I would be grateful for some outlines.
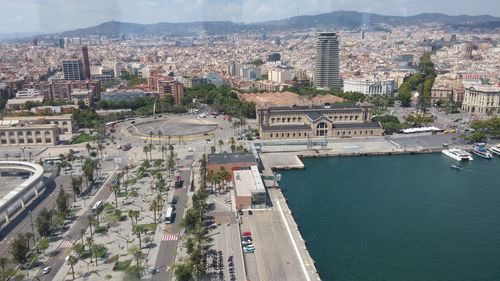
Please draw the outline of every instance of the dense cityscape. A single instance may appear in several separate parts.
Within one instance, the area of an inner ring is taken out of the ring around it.
[[[487,158],[498,168],[500,149],[500,18],[489,16],[427,16],[397,17],[342,11],[287,19],[287,25],[272,21],[255,24],[237,24],[230,22],[208,22],[200,30],[195,23],[185,23],[187,30],[151,30],[151,25],[129,26],[115,21],[77,30],[0,39],[0,183],[4,186],[0,194],[0,263],[2,280],[231,280],[363,280],[372,274],[376,280],[398,280],[405,268],[386,269],[387,279],[373,273],[345,273],[318,254],[318,244],[331,246],[313,234],[321,225],[303,226],[303,209],[296,209],[302,200],[289,202],[288,194],[295,186],[280,175],[295,176],[284,170],[304,170],[311,158],[326,157],[332,159],[414,154],[438,154],[447,170],[479,173],[470,166]],[[337,256],[334,261],[347,266],[362,267],[363,262],[353,249],[328,248],[352,253],[351,264]],[[487,263],[471,275],[482,273],[485,281],[500,273]],[[407,280],[444,280],[452,277],[437,274],[441,279],[413,276]],[[379,171],[380,178],[394,177],[390,172]],[[498,180],[498,171],[489,176]],[[333,184],[332,179],[320,183]],[[454,271],[453,266],[441,270]]]

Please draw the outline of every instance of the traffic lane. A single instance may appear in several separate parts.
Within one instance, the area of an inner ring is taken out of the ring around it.
[[[152,276],[152,280],[170,280],[172,277],[173,264],[175,261],[175,257],[177,250],[178,243],[180,230],[180,225],[182,220],[182,216],[188,199],[187,194],[187,188],[184,183],[183,188],[178,188],[174,189],[174,194],[177,198],[177,202],[175,206],[175,220],[173,224],[168,225],[168,229],[171,234],[177,235],[178,239],[174,241],[162,241],[159,247],[158,256],[154,267],[160,271]],[[185,182],[189,181],[190,170],[181,170],[181,180]]]
[[[0,256],[5,257],[10,256],[10,243],[21,233],[33,232],[29,216],[29,212],[31,209],[33,221],[35,223],[36,218],[44,208],[51,209],[55,207],[56,195],[55,189],[60,182],[58,177],[55,181],[46,177],[46,183],[45,188],[41,194],[25,209],[14,218],[2,231],[2,237],[4,237],[0,243]],[[35,228],[35,237],[40,238]]]
[[[89,213],[92,206],[98,201],[104,201],[111,195],[112,191],[107,187],[113,177],[115,173],[112,173],[99,189],[96,194],[94,200],[87,207],[85,211],[77,220],[66,236],[62,239],[64,240],[67,236],[74,240],[80,236],[80,229],[88,229],[88,224],[86,218]],[[54,275],[59,271],[65,261],[65,259],[69,252],[69,248],[63,248],[59,247],[57,254],[49,259],[44,267],[48,266],[52,268]],[[40,270],[37,274],[39,280],[54,280],[49,275],[44,275]]]

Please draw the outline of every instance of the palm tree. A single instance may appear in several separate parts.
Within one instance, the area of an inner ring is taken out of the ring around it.
[[[136,223],[133,227],[133,233],[137,235],[139,242],[139,249],[142,249],[142,241],[141,236],[145,231],[146,230],[144,226]]]
[[[224,144],[223,140],[221,138],[218,142],[218,143],[220,149],[220,153],[222,153],[222,148]]]
[[[8,259],[4,257],[0,257],[0,266],[2,269],[2,279],[3,281],[6,280],[5,272],[5,268],[6,264],[10,263]]]
[[[84,236],[86,232],[86,229],[82,228],[81,230],[80,228],[80,235],[82,243],[83,246],[84,244]]]
[[[89,248],[91,259],[92,262],[92,256],[94,256],[96,258],[95,261],[97,267],[97,255],[94,254],[96,253],[93,253],[95,249],[93,248],[94,244],[93,238],[91,237],[87,237],[87,244]]]
[[[89,225],[91,238],[93,237],[93,235],[92,226],[93,226],[95,221],[94,217],[90,214],[86,216],[88,217],[86,218]]]
[[[97,147],[98,150],[100,154],[100,159],[103,160],[103,157],[102,152],[105,147],[102,143],[99,143]]]
[[[34,245],[36,241],[35,240],[34,233],[30,232],[26,232],[25,234],[24,232],[24,237],[27,243],[29,249],[30,247],[30,242],[29,242],[32,238],[33,240],[33,245]]]
[[[79,195],[81,191],[82,177],[80,176],[78,177],[72,177],[71,180],[71,184],[73,192],[74,202],[76,202],[76,195]]]
[[[168,146],[164,145],[161,145],[160,149],[162,154],[162,160],[165,160],[166,151],[168,150]]]
[[[135,224],[139,223],[138,222],[138,218],[140,214],[140,211],[138,210],[130,210],[128,211],[128,215],[131,219],[133,224],[134,224],[134,218],[135,220]]]
[[[149,146],[147,145],[146,144],[143,148],[143,152],[145,153],[146,157],[147,160],[148,158]]]
[[[88,153],[89,158],[90,157],[90,153],[91,147],[90,143],[86,143],[86,146],[85,146]]]
[[[161,129],[158,129],[158,144],[160,148],[161,146],[161,138],[163,135],[163,133]]]
[[[150,161],[152,161],[152,151],[155,150],[155,146],[151,143],[153,142],[149,143],[148,146],[147,144],[150,155]]]
[[[117,184],[112,185],[112,191],[114,192],[115,198],[115,206],[118,207],[117,196],[117,195],[120,191],[120,185],[119,183]]]
[[[87,189],[89,186],[89,184],[94,182],[94,171],[97,169],[98,165],[97,161],[89,158],[87,158],[84,163],[82,167],[82,170],[87,181]]]
[[[155,199],[151,201],[150,206],[150,210],[152,210],[154,215],[154,222],[156,225],[156,219],[157,211],[161,210],[160,209],[160,206],[158,201]]]
[[[67,264],[71,266],[72,274],[72,278],[75,279],[74,265],[78,262],[78,258],[72,255],[69,255],[67,260]]]

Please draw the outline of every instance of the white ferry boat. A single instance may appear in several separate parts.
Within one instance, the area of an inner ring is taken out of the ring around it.
[[[484,143],[476,143],[473,148],[473,153],[481,157],[486,159],[490,159],[492,158],[492,154],[489,152]]]
[[[442,150],[442,153],[447,156],[455,160],[460,161],[468,161],[473,160],[473,158],[471,154],[464,150],[456,148],[454,148],[450,149]]]
[[[489,150],[492,153],[498,155],[496,156],[500,156],[500,144],[498,144],[498,145],[490,147]]]

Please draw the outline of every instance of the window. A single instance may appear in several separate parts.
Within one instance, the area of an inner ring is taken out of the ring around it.
[[[31,144],[33,143],[33,139],[28,139],[28,143]]]
[[[274,137],[273,136],[272,132],[270,135],[270,138]]]
[[[24,139],[22,138],[20,138],[19,141],[20,144],[24,144]]]
[[[299,131],[298,136],[301,137],[301,133]]]
[[[1,144],[7,144],[7,141],[4,139],[2,139],[1,142]]]

